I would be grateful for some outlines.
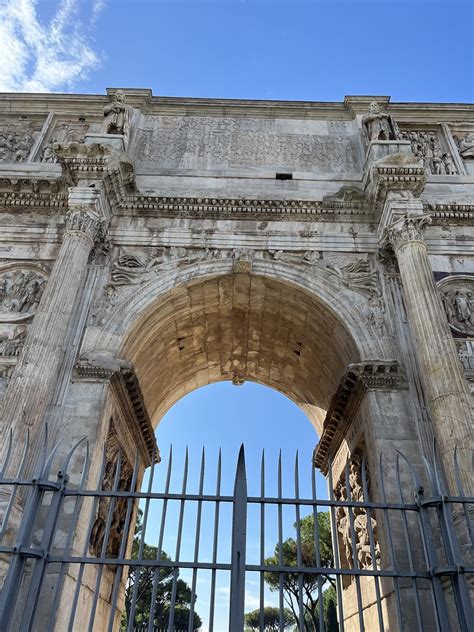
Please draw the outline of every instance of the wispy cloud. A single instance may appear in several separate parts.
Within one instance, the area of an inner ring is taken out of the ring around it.
[[[42,22],[38,14],[37,0],[0,0],[0,40],[1,44],[0,65],[0,91],[23,92],[47,92],[71,90],[79,79],[83,79],[90,71],[98,67],[100,62],[99,56],[92,46],[86,31],[94,23],[105,4],[105,0],[91,0],[87,28],[79,10],[79,0],[57,0],[56,11],[48,24]]]

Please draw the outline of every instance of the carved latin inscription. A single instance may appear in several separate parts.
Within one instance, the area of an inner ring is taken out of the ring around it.
[[[136,155],[137,161],[156,163],[172,168],[203,168],[213,165],[223,168],[254,166],[261,166],[313,168],[325,172],[353,172],[359,169],[358,149],[355,138],[348,135],[338,134],[330,135],[295,132],[287,133],[275,129],[274,121],[233,118],[222,119],[191,117],[148,117],[147,127],[139,130],[137,136]]]

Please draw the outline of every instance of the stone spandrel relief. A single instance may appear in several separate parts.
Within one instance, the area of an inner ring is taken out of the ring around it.
[[[371,300],[379,299],[381,295],[379,283],[378,272],[372,269],[369,260],[365,258],[349,258],[339,255],[333,255],[316,251],[293,252],[280,250],[271,250],[270,253],[274,260],[295,264],[323,269],[331,275],[335,277],[346,287],[366,297]]]
[[[10,266],[0,271],[0,322],[7,322],[25,320],[33,316],[37,308],[46,285],[46,272],[20,266]]]
[[[134,153],[137,161],[150,169],[154,166],[189,169],[259,167],[312,170],[328,173],[333,172],[358,172],[361,168],[356,137],[341,133],[308,133],[277,131],[273,121],[266,120],[231,118],[222,119],[199,117],[148,117],[146,127],[138,130]]]
[[[467,276],[458,275],[443,279],[438,285],[441,294],[441,298],[450,327],[455,332],[466,335],[474,336],[474,278]]]
[[[164,247],[152,249],[149,253],[143,252],[122,251],[114,262],[111,271],[111,281],[110,285],[114,287],[141,284],[147,281],[160,270],[170,267],[206,260],[216,260],[230,256],[229,251],[222,251],[203,249],[192,249],[181,247]]]
[[[41,129],[41,124],[30,121],[0,121],[0,162],[7,163],[18,163],[25,162],[28,158],[36,137]]]
[[[422,161],[424,166],[429,173],[436,175],[456,175],[458,171],[451,154],[448,150],[443,149],[438,132],[433,130],[432,131],[422,130],[401,130],[401,137],[405,140],[410,141],[412,150],[416,157]]]

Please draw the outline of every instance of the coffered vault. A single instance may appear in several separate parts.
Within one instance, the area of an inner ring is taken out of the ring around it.
[[[342,323],[328,307],[306,292],[286,282],[247,274],[236,274],[196,281],[175,288],[156,300],[137,321],[127,337],[122,353],[134,365],[152,421],[156,423],[173,403],[193,389],[218,381],[231,379],[235,385],[249,379],[270,386],[282,392],[305,410],[319,433],[322,429],[322,419],[347,364],[357,361],[358,355],[350,335]]]

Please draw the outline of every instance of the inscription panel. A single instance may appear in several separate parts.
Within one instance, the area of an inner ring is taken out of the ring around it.
[[[310,127],[304,122],[290,122],[286,125],[269,119],[218,118],[204,117],[147,117],[146,122],[138,131],[133,151],[135,159],[148,171],[154,168],[187,169],[266,167],[318,171],[326,173],[356,172],[361,169],[357,137],[350,135],[343,125],[331,126],[326,124]]]

